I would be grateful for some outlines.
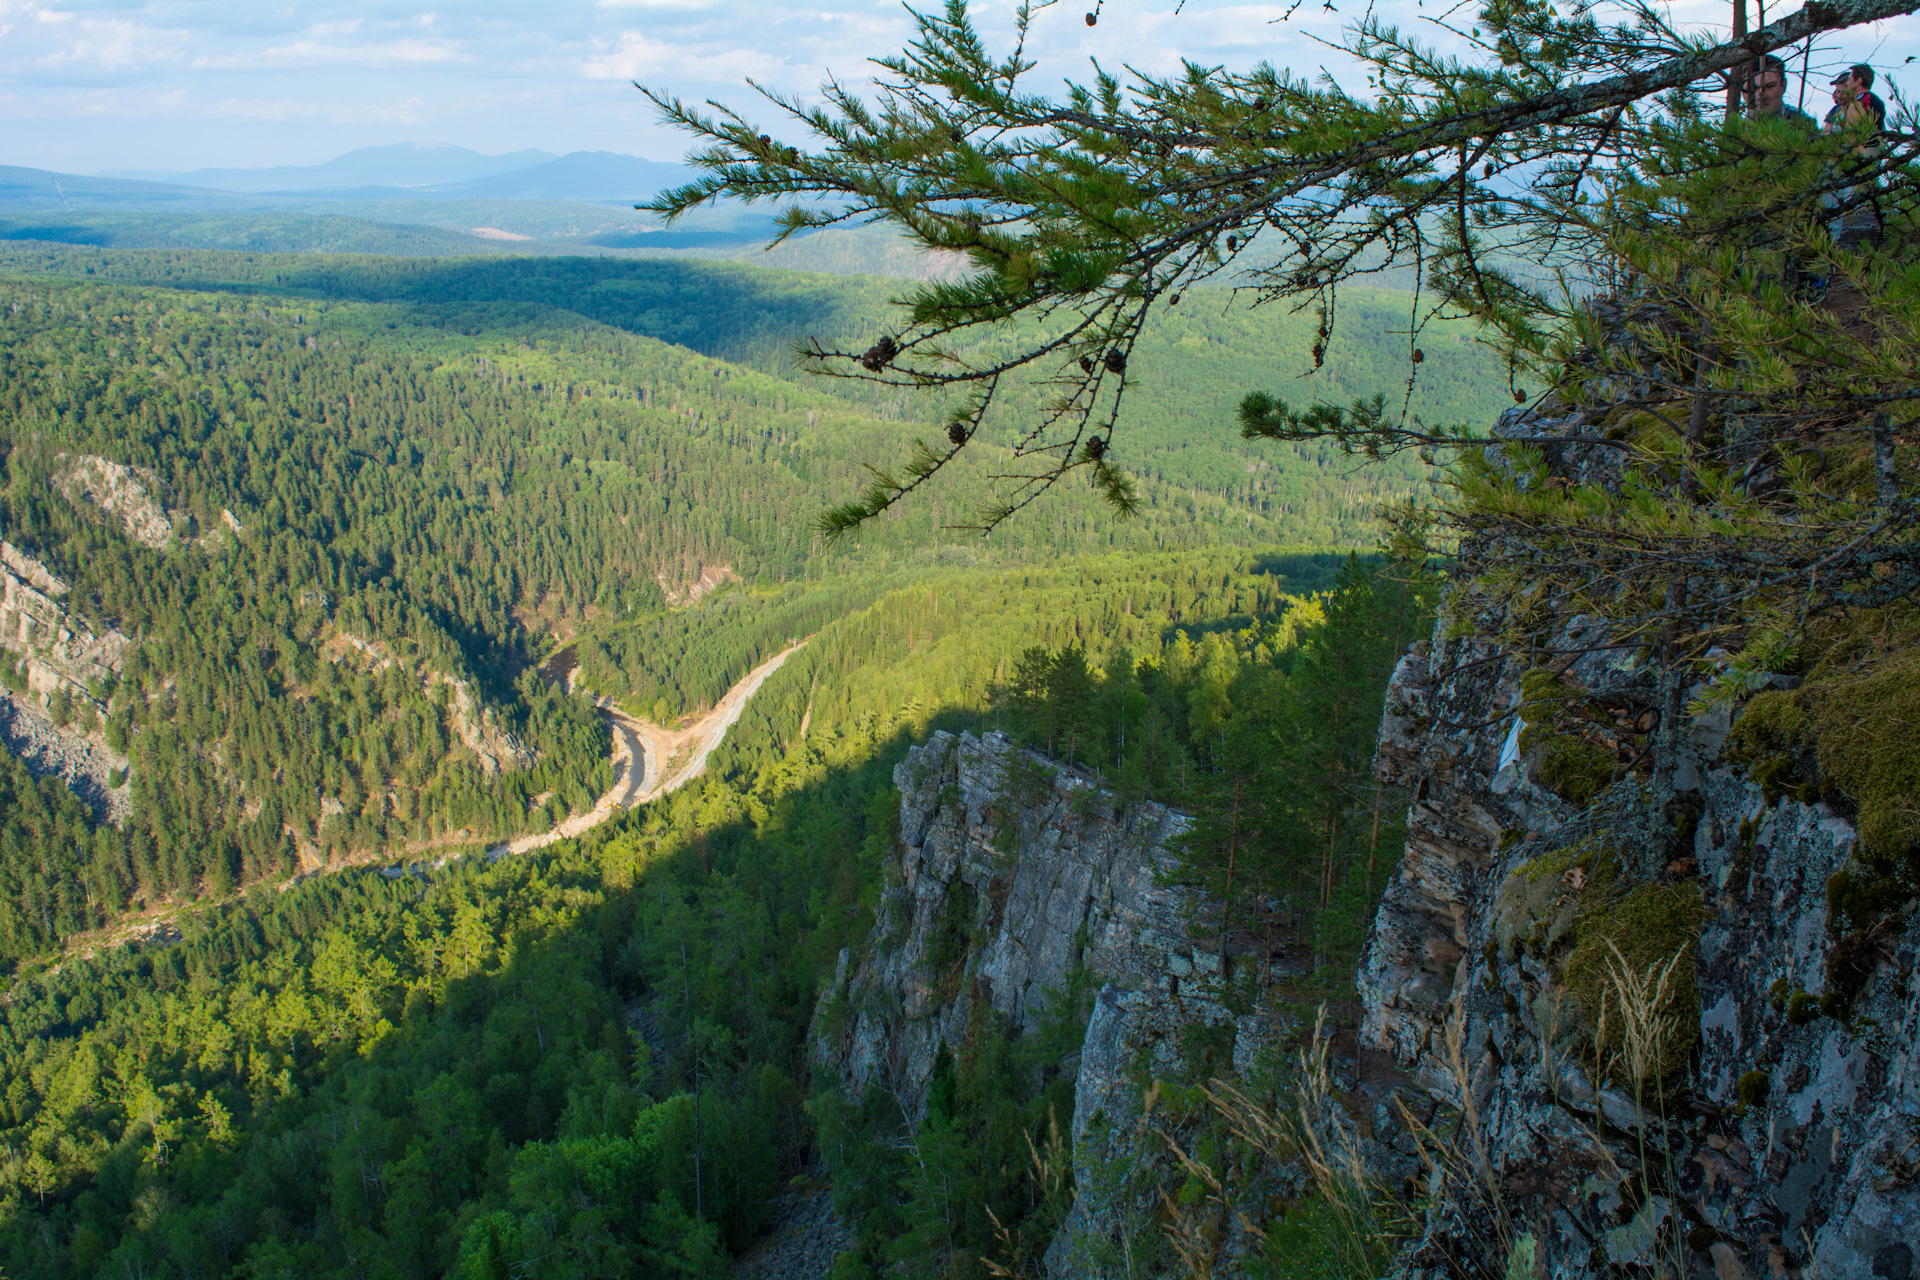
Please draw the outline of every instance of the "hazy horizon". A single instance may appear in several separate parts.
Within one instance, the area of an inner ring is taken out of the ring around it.
[[[0,0],[0,163],[81,174],[317,165],[367,145],[446,143],[482,153],[607,151],[669,163],[683,158],[689,140],[657,123],[635,80],[694,101],[717,97],[791,142],[803,139],[743,82],[750,77],[780,92],[811,96],[829,76],[856,87],[866,81],[871,58],[898,52],[911,36],[911,18],[894,0],[837,0],[775,11],[730,0],[603,0],[546,7],[534,18],[518,7],[486,2],[446,12],[367,3],[256,9],[217,0],[66,0]],[[1197,0],[1176,14],[1174,4],[1104,4],[1097,27],[1086,26],[1081,5],[1057,4],[1037,12],[1027,52],[1039,62],[1035,87],[1047,76],[1085,80],[1092,61],[1156,73],[1177,72],[1181,59],[1244,68],[1265,60],[1305,75],[1344,71],[1323,43],[1361,12],[1356,3],[1288,6]],[[1869,61],[1897,88],[1907,63],[1920,54],[1920,20],[1910,17],[1862,28],[1815,52],[1806,97],[1810,110],[1825,106],[1825,76],[1852,61]],[[1461,41],[1432,23],[1423,0],[1385,0],[1370,7],[1375,16],[1415,28],[1444,52],[1465,52]],[[1012,0],[990,0],[972,7],[990,47],[1004,52],[1012,27]],[[1689,1],[1671,8],[1683,28],[1705,30],[1724,20],[1724,4]]]

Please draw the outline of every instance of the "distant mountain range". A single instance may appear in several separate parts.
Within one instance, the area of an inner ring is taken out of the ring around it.
[[[34,210],[95,210],[173,212],[243,212],[256,206],[231,193],[157,182],[83,176],[14,166],[0,166],[0,209],[15,211]]]
[[[481,179],[539,166],[560,157],[534,148],[500,155],[487,155],[446,143],[403,143],[358,148],[321,164],[306,166],[283,165],[257,169],[207,168],[190,171],[103,171],[97,177],[159,182],[247,193],[338,190],[371,187],[413,188]]]
[[[793,270],[928,279],[951,274],[965,264],[953,255],[928,255],[886,228],[857,227],[795,238],[767,252],[779,228],[771,212],[731,201],[700,209],[669,224],[632,206],[695,175],[687,166],[601,151],[561,155],[532,149],[491,156],[453,145],[408,143],[354,150],[319,165],[122,171],[83,175],[0,165],[0,253],[15,245],[291,253],[361,253],[393,256],[510,255],[735,257],[759,265]]]
[[[358,149],[319,165],[247,169],[204,169],[187,172],[115,171],[88,176],[0,165],[0,210],[204,212],[291,211],[326,213],[325,204],[338,201],[517,199],[557,200],[629,205],[690,178],[688,167],[609,152],[577,152],[562,156],[531,149],[493,157],[449,144],[403,144]]]

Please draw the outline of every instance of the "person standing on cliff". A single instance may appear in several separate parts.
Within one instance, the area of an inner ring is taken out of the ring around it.
[[[1872,89],[1876,76],[1872,66],[1857,63],[1834,82],[1835,110],[1828,114],[1825,130],[1830,133],[1850,131],[1864,134],[1864,139],[1855,152],[1859,160],[1870,163],[1879,153],[1879,136],[1885,125],[1886,109],[1884,103]],[[1834,225],[1833,234],[1837,244],[1851,247],[1878,241],[1882,222],[1877,207],[1878,183],[1870,176],[1846,192],[1848,206]]]

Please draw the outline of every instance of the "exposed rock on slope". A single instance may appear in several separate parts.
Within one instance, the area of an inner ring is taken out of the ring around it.
[[[476,698],[470,681],[450,680],[453,696],[453,725],[463,744],[475,753],[484,772],[489,775],[531,767],[535,762],[536,756],[518,737],[502,725],[497,712]]]
[[[122,825],[131,811],[131,785],[127,780],[128,758],[113,752],[99,736],[60,728],[35,704],[9,690],[0,699],[0,741],[37,776],[56,776],[93,810],[96,819]]]
[[[72,456],[62,455],[54,484],[62,495],[76,505],[89,505],[111,517],[135,540],[155,550],[167,546],[177,531],[186,527],[190,518],[166,507],[167,488],[153,472],[92,455]]]
[[[486,775],[528,768],[536,762],[536,755],[502,722],[498,712],[476,695],[472,682],[424,668],[417,673],[424,688],[448,685],[450,722],[462,744],[472,752]],[[335,630],[321,650],[333,660],[375,671],[384,671],[399,661],[384,642],[367,640],[344,630]]]
[[[676,580],[663,570],[655,575],[657,581],[668,604],[677,607],[694,605],[728,581],[739,581],[738,575],[731,565],[709,565],[695,564],[690,567],[683,566],[682,575]]]
[[[0,542],[0,644],[25,661],[26,692],[44,698],[63,688],[74,699],[91,698],[99,684],[118,680],[133,641],[113,628],[95,630],[69,612],[61,600],[69,591],[66,585],[37,560],[8,543]]]
[[[1605,786],[1617,763],[1649,745],[1654,683],[1625,650],[1597,648],[1550,681],[1474,641],[1451,639],[1443,616],[1431,643],[1401,661],[1389,693],[1376,769],[1416,791],[1403,866],[1384,897],[1361,973],[1365,1040],[1395,1054],[1438,1100],[1471,1107],[1459,1167],[1432,1204],[1422,1238],[1403,1256],[1400,1275],[1910,1277],[1920,1244],[1920,1008],[1920,914],[1897,891],[1879,896],[1868,921],[1830,916],[1867,874],[1854,825],[1826,803],[1767,793],[1727,756],[1728,719],[1708,716],[1677,736],[1671,798],[1654,809],[1652,779],[1632,774]],[[1636,1090],[1612,948],[1642,972],[1678,956],[1667,1000],[1640,1002],[1674,1020]],[[1523,701],[1540,723],[1519,734],[1505,712]],[[1596,628],[1568,650],[1605,643]],[[1612,1030],[1598,1024],[1604,997]]]
[[[128,759],[109,748],[103,734],[57,725],[43,707],[60,696],[94,723],[107,709],[97,695],[120,677],[133,641],[113,628],[94,629],[72,614],[62,601],[69,588],[42,563],[9,543],[0,541],[0,658],[16,672],[20,688],[6,692],[0,706],[0,739],[38,775],[57,775],[104,820],[123,821],[131,799],[125,782]]]

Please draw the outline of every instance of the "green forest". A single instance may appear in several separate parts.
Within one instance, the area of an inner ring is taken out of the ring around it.
[[[1288,900],[1282,920],[1245,914],[1233,928],[1285,928],[1331,955],[1351,954],[1375,856],[1364,805],[1346,803],[1364,769],[1393,640],[1418,623],[1425,591],[1336,556],[1222,551],[1092,559],[1049,569],[954,569],[893,590],[830,624],[771,679],[697,783],[574,840],[519,858],[466,857],[394,878],[369,869],[313,878],[277,894],[264,884],[181,917],[182,938],[22,968],[0,1017],[6,1150],[0,1173],[6,1274],[536,1276],[719,1275],[819,1145],[893,1152],[882,1162],[836,1161],[835,1199],[862,1224],[846,1275],[949,1256],[961,1275],[980,1275],[996,1241],[985,1213],[954,1225],[913,1171],[915,1143],[977,1185],[978,1204],[1020,1223],[1046,1213],[1002,1167],[1072,1097],[1037,1089],[1024,1063],[1045,1041],[958,1063],[940,1121],[902,1146],[865,1141],[892,1123],[882,1107],[855,1108],[808,1080],[802,1049],[817,983],[840,949],[863,938],[895,834],[891,766],[932,728],[999,729],[1097,768],[1116,785],[1216,813],[1234,776],[1301,774],[1305,785],[1271,786],[1246,897]],[[1304,715],[1323,730],[1285,758],[1263,747]],[[1200,877],[1216,865],[1205,822],[1184,854]],[[896,1244],[940,1235],[937,1255]],[[1340,812],[1331,846],[1322,842],[1326,809]],[[1078,1036],[1070,1001],[1056,1034]]]
[[[1144,499],[1137,519],[1117,521],[1089,490],[1067,489],[986,540],[962,529],[1008,452],[988,437],[941,494],[830,548],[812,522],[898,444],[905,401],[795,374],[789,348],[806,332],[879,333],[892,281],[808,277],[713,263],[558,258],[434,260],[33,247],[0,250],[0,536],[64,581],[72,618],[130,640],[120,673],[43,710],[128,759],[131,816],[117,826],[10,757],[0,773],[0,956],[12,975],[0,1013],[0,1269],[14,1277],[719,1275],[767,1223],[775,1197],[832,1154],[833,1197],[857,1233],[838,1274],[972,1275],[1033,1262],[1072,1182],[1037,1198],[1003,1167],[1072,1102],[1034,1064],[1080,1033],[1074,992],[1047,1037],[949,1063],[934,1127],[902,1134],[897,1115],[811,1078],[803,1049],[820,977],[864,938],[895,837],[892,766],[933,728],[997,730],[1120,791],[1194,813],[1182,874],[1215,889],[1224,909],[1198,926],[1293,946],[1336,982],[1386,871],[1397,811],[1366,774],[1386,671],[1433,603],[1423,575],[1353,558],[1377,501],[1417,492],[1419,472],[1236,438],[1233,391],[1299,363],[1311,329],[1199,297],[1141,346],[1139,409],[1124,441]],[[600,696],[663,725],[704,710],[761,660],[804,638],[689,786],[540,851],[504,857],[496,843],[584,811],[614,782]],[[1314,386],[1335,397],[1404,382],[1394,295],[1376,296],[1377,334],[1334,351]],[[1425,411],[1474,417],[1505,394],[1472,346],[1428,339]],[[77,468],[114,464],[143,486],[161,533],[76,486]],[[917,1173],[934,1159],[980,1208],[957,1221]],[[10,650],[3,674],[23,698],[30,655]],[[986,1209],[1028,1242],[1009,1254]]]
[[[139,638],[120,681],[77,714],[134,755],[135,821],[21,873],[32,893],[0,908],[0,950],[22,957],[110,920],[121,908],[214,893],[319,860],[541,830],[606,787],[605,734],[581,697],[564,697],[532,674],[550,647],[579,638],[587,687],[664,721],[701,709],[763,656],[871,599],[895,575],[960,563],[1049,562],[1065,554],[1235,543],[1344,545],[1360,541],[1370,503],[1410,490],[1411,473],[1254,446],[1191,426],[1241,369],[1290,357],[1271,333],[1250,353],[1248,320],[1193,308],[1163,343],[1179,359],[1139,418],[1143,515],[1118,523],[1085,491],[1062,492],[1036,516],[985,541],[953,529],[984,496],[1005,451],[978,450],[965,482],[844,550],[824,551],[810,522],[824,501],[856,487],[862,464],[892,448],[896,406],[833,395],[844,386],[796,381],[782,354],[804,323],[875,325],[888,288],[713,265],[552,259],[487,262],[21,250],[1,259],[0,400],[6,471],[0,514],[8,538],[70,581],[82,616]],[[142,468],[198,536],[144,547],[100,511],[62,497],[59,480],[76,455]],[[701,609],[669,610],[666,596],[715,566],[740,582]],[[489,761],[470,742],[488,725],[523,750]],[[1334,363],[1356,382],[1377,369],[1360,350]]]

